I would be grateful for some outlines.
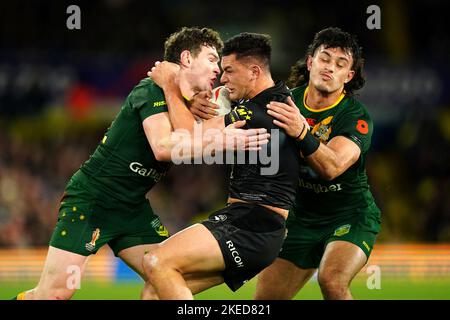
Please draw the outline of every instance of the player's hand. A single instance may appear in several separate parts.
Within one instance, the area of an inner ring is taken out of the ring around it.
[[[299,108],[296,106],[291,97],[288,97],[287,104],[279,102],[271,101],[267,106],[267,113],[274,118],[273,123],[278,126],[284,129],[288,135],[294,138],[298,137],[303,131],[304,126],[308,126],[306,127],[309,128],[309,126],[306,120],[300,112]]]
[[[177,64],[165,61],[161,62],[157,61],[154,67],[152,67],[151,71],[148,71],[147,74],[157,85],[163,89],[168,85],[176,84],[174,83],[179,74],[180,66]]]
[[[219,109],[219,106],[209,101],[211,97],[211,91],[201,91],[192,98],[189,103],[189,108],[191,112],[197,119],[199,118],[205,120],[212,118],[218,114],[216,110]]]
[[[245,120],[241,120],[236,122],[229,125],[223,130],[224,136],[224,149],[229,150],[261,150],[261,147],[269,142],[270,135],[265,128],[249,129],[240,129],[246,124]]]

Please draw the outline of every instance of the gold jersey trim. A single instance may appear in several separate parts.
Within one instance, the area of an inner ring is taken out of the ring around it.
[[[309,86],[307,86],[304,92],[303,102],[306,109],[312,112],[320,112],[328,110],[335,107],[336,106],[340,103],[345,96],[345,92],[341,93],[341,94],[334,104],[331,105],[320,109],[313,109],[306,104],[306,100],[307,94],[309,90]]]

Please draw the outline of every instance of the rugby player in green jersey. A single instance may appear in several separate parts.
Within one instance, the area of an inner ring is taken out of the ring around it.
[[[278,258],[259,275],[255,299],[292,299],[318,268],[318,282],[325,299],[353,299],[349,287],[353,278],[365,265],[374,245],[376,237],[380,230],[380,212],[370,191],[365,168],[365,159],[370,146],[373,129],[373,123],[364,105],[357,100],[353,93],[364,86],[362,54],[355,36],[336,28],[327,28],[317,33],[307,52],[305,59],[299,60],[292,70],[289,80],[295,104],[291,101],[287,104],[276,102],[268,104],[268,113],[275,118],[274,123],[285,129],[288,135],[297,139],[303,159],[296,202],[290,213],[287,223],[288,234]]]
[[[170,166],[174,144],[172,137],[173,126],[169,120],[168,111],[163,91],[149,78],[143,80],[131,91],[118,114],[93,154],[71,178],[67,185],[61,201],[57,223],[51,238],[45,265],[38,284],[34,289],[19,294],[16,299],[70,299],[78,288],[89,257],[107,243],[115,255],[123,260],[146,281],[141,297],[145,299],[156,297],[143,271],[142,260],[143,254],[168,237],[168,232],[152,209],[146,197],[147,192],[163,178]],[[218,52],[224,45],[217,32],[206,28],[183,28],[168,38],[165,44],[165,59],[180,65],[180,74],[179,89],[185,97],[191,97],[198,91],[211,89],[220,71],[218,64],[219,58]],[[243,121],[236,126],[227,128],[223,131],[217,131],[219,135],[230,135],[243,143],[242,148],[257,146],[260,141],[267,143],[267,135],[258,135],[266,130],[243,130],[235,128],[244,125]],[[192,145],[191,136],[182,136],[178,143]],[[197,281],[188,279],[188,284],[195,293]],[[217,149],[223,149],[224,145],[218,144]],[[190,152],[181,156],[192,157]],[[200,147],[205,142],[201,140]]]

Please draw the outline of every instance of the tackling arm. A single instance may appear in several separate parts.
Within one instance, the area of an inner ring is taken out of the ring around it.
[[[275,118],[274,123],[284,129],[288,135],[296,139],[298,142],[303,155],[311,167],[323,178],[327,180],[333,180],[344,172],[357,161],[361,153],[361,150],[356,143],[343,136],[337,136],[330,140],[326,145],[315,139],[309,131],[307,122],[294,102],[289,97],[288,104],[277,102],[271,102],[268,106],[268,114]]]
[[[179,65],[165,61],[156,64],[148,74],[158,86],[162,88],[168,107],[170,120],[174,129],[174,130],[181,129],[188,130],[192,135],[194,132],[194,127],[196,123],[194,116],[187,107],[177,82],[177,77],[179,73]],[[203,122],[202,130],[205,131],[212,128],[220,129],[224,129],[224,121],[223,117],[216,117]]]
[[[146,118],[143,122],[143,128],[155,157],[159,161],[181,161],[198,157],[202,157],[204,152],[214,152],[218,150],[259,150],[261,146],[268,143],[269,134],[263,129],[257,129],[243,130],[238,128],[246,123],[243,121],[237,122],[229,126],[223,130],[210,130],[200,135],[195,135],[191,134],[186,130],[172,131],[172,128],[167,111]],[[206,156],[211,154],[205,153]]]
[[[361,151],[357,144],[343,136],[336,136],[326,144],[321,143],[318,149],[310,155],[306,157],[308,164],[323,178],[327,180],[332,180],[334,179],[343,173],[352,165],[357,161],[360,155]]]

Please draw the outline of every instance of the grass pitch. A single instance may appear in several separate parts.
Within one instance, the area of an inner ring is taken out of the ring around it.
[[[415,280],[395,279],[382,279],[380,289],[368,289],[365,279],[361,277],[354,280],[351,289],[355,299],[372,300],[389,300],[393,299],[404,300],[450,300],[450,279],[419,279]],[[83,300],[122,300],[139,299],[140,291],[142,287],[142,283],[134,281],[134,282],[101,283],[97,282],[85,282],[77,292],[73,299]],[[251,300],[255,290],[256,280],[253,279],[236,292],[232,292],[225,284],[208,290],[199,294],[194,298],[201,300]],[[19,292],[32,288],[36,283],[22,282],[18,283],[8,282],[0,283],[0,299],[5,300],[10,299]],[[297,295],[294,299],[309,300],[318,300],[322,298],[318,284],[316,280],[312,279]]]

